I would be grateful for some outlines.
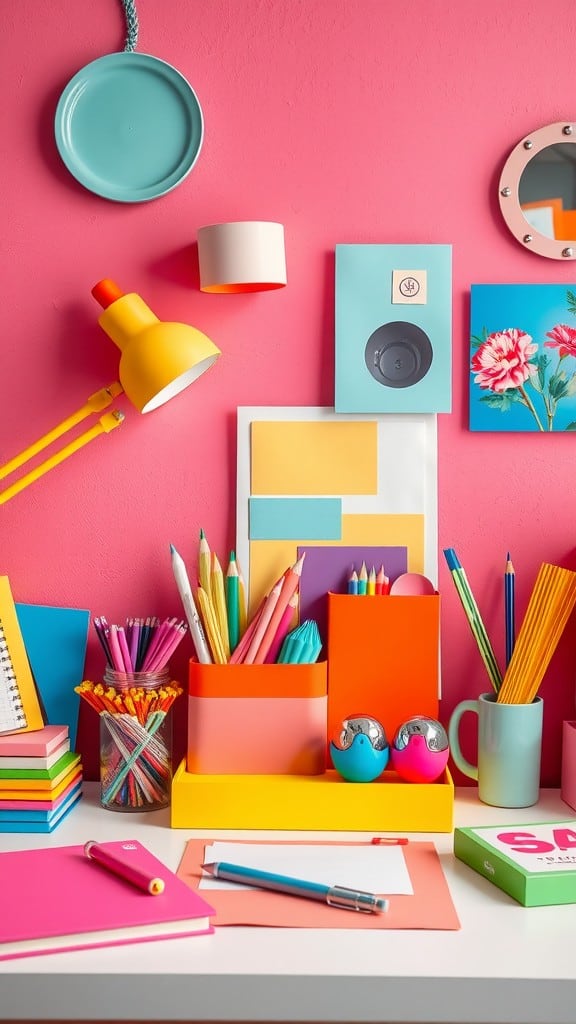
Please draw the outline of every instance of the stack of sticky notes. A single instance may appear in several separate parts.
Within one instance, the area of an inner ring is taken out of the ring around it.
[[[70,751],[69,728],[64,725],[48,725],[41,729],[10,735],[0,736],[0,832],[52,832],[80,799],[82,791],[82,769],[80,755]]]

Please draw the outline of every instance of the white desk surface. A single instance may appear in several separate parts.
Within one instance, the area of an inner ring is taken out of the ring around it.
[[[0,962],[0,1020],[222,1021],[427,1022],[534,1024],[573,1024],[576,1020],[576,905],[525,909],[452,856],[452,834],[414,834],[410,837],[435,841],[461,923],[460,931],[369,931],[221,928],[213,935]],[[0,850],[83,843],[90,838],[105,841],[137,837],[171,868],[177,869],[187,838],[200,837],[202,832],[170,828],[168,813],[119,814],[99,808],[99,785],[85,782],[83,799],[52,835],[0,834]],[[539,805],[519,811],[489,808],[478,801],[475,789],[457,789],[455,816],[456,825],[502,824],[566,819],[576,816],[555,790],[542,790]],[[219,838],[327,838],[323,833],[221,832]],[[369,838],[369,833],[330,833],[330,838]]]

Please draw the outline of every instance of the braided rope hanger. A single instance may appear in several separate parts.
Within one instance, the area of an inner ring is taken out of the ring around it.
[[[127,32],[124,47],[124,52],[134,52],[137,46],[139,26],[138,17],[134,0],[121,0],[126,22],[126,28]]]

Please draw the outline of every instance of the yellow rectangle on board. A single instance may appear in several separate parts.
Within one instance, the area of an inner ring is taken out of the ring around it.
[[[260,421],[251,423],[251,495],[375,495],[378,488],[378,423],[374,421],[273,421]]]

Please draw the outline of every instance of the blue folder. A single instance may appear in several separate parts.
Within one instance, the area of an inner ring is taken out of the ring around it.
[[[68,725],[71,745],[71,750],[75,750],[78,721],[79,697],[73,690],[83,679],[90,614],[88,610],[16,603],[16,611],[30,665],[45,713],[47,724]]]

